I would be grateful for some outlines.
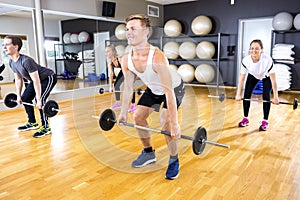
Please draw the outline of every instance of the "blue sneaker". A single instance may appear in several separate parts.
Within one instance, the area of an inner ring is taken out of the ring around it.
[[[147,153],[143,150],[142,152],[136,160],[132,162],[132,167],[138,168],[143,167],[146,165],[156,162],[155,152],[154,151],[152,152]]]
[[[178,158],[177,160],[171,163],[169,163],[168,168],[166,172],[165,178],[171,180],[172,180],[176,179],[179,175],[179,172],[180,166]]]

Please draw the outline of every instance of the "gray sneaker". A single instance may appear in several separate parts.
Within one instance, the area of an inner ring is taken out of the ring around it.
[[[143,167],[148,164],[150,164],[156,162],[155,152],[154,151],[149,153],[147,153],[143,150],[142,152],[136,160],[132,162],[132,167],[138,168]]]

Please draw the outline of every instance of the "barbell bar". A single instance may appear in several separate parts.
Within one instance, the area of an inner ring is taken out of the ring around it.
[[[59,110],[59,107],[57,102],[53,100],[50,100],[46,102],[42,109],[43,109],[43,111],[47,117],[51,117],[55,116],[58,112],[62,112],[62,110]],[[4,101],[5,106],[9,108],[13,108],[17,106],[18,105],[17,100],[17,95],[14,93],[10,93],[5,96]],[[22,102],[23,105],[33,106],[37,106],[34,104],[26,102]]]
[[[214,145],[220,147],[226,148],[230,148],[230,146],[228,145],[215,142],[207,140],[207,134],[206,129],[202,126],[200,126],[195,132],[193,137],[188,136],[184,135],[181,135],[180,138],[190,140],[192,141],[192,145],[194,154],[198,155],[202,153],[205,148],[206,144]],[[102,130],[107,131],[111,130],[117,122],[115,112],[111,109],[107,109],[103,112],[102,112],[100,116],[91,116],[94,118],[99,119],[99,124]],[[138,125],[125,122],[119,122],[122,124],[126,126],[149,131],[171,136],[171,133],[167,131],[164,131],[147,127],[141,126]]]
[[[207,96],[210,98],[215,98],[219,99],[220,102],[222,102],[226,99],[230,99],[233,100],[236,98],[234,97],[229,97],[224,95],[226,94],[222,93],[218,96],[210,95]],[[279,104],[292,105],[293,105],[293,110],[297,109],[298,105],[298,100],[296,97],[293,102],[284,102],[280,101]],[[242,98],[242,100],[249,101],[264,102],[268,103],[272,103],[272,101],[265,100],[255,99],[246,99]]]
[[[110,92],[109,90],[105,90],[104,88],[100,88],[99,90],[99,94],[101,94],[105,93]],[[138,90],[137,88],[137,94],[140,95],[144,93],[144,91],[143,90],[139,88]],[[113,91],[116,92],[124,92],[122,91]]]

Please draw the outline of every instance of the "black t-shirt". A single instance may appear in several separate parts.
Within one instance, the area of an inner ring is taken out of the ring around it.
[[[21,54],[20,55],[19,59],[15,62],[12,60],[10,58],[9,63],[9,64],[13,72],[17,74],[23,78],[28,79],[26,80],[32,81],[32,80],[29,74],[34,72],[37,71],[38,71],[39,76],[40,80],[43,80],[49,76],[55,74],[53,70],[49,69],[50,68],[43,67],[35,62],[31,57]]]

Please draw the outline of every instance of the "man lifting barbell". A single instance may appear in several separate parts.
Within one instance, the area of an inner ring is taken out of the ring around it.
[[[48,117],[52,117],[56,115],[59,112],[61,112],[61,110],[59,110],[59,107],[57,102],[53,100],[50,100],[46,102],[42,109],[43,109],[44,114]],[[9,108],[13,108],[17,106],[18,106],[17,97],[18,96],[14,93],[10,93],[5,96],[4,101],[5,106]],[[32,106],[36,106],[35,104],[24,102],[22,102],[23,105]]]
[[[206,144],[214,145],[217,146],[225,148],[230,148],[230,146],[225,144],[218,143],[211,141],[207,140],[207,133],[205,128],[201,126],[199,127],[198,127],[194,134],[194,137],[192,137],[184,135],[180,135],[180,138],[192,141],[192,145],[194,154],[198,155],[202,153],[204,151]],[[106,109],[106,110],[102,112],[100,116],[91,116],[94,118],[99,119],[99,126],[100,126],[102,130],[107,131],[111,130],[117,122],[116,117],[114,111],[110,109]],[[132,127],[143,130],[150,131],[162,134],[169,136],[171,136],[171,133],[167,131],[164,131],[147,127],[141,126],[138,125],[125,122],[120,122],[120,124],[130,127]]]
[[[33,137],[41,137],[51,133],[51,129],[49,125],[48,118],[45,114],[43,109],[42,109],[51,91],[55,85],[57,81],[54,71],[48,68],[42,66],[38,64],[30,57],[19,53],[23,45],[22,41],[19,37],[13,36],[6,36],[4,39],[4,46],[3,48],[7,55],[10,57],[9,64],[13,72],[14,72],[17,98],[16,101],[19,105],[23,102],[31,103],[36,98],[36,102],[35,106],[39,109],[40,113],[41,120],[42,126],[39,128],[38,124],[35,117],[34,110],[33,106],[23,104],[28,117],[28,121],[25,125],[18,127],[18,131],[25,131],[33,129],[39,129],[35,134],[34,132]],[[29,83],[21,95],[23,83],[23,78],[27,79]]]

